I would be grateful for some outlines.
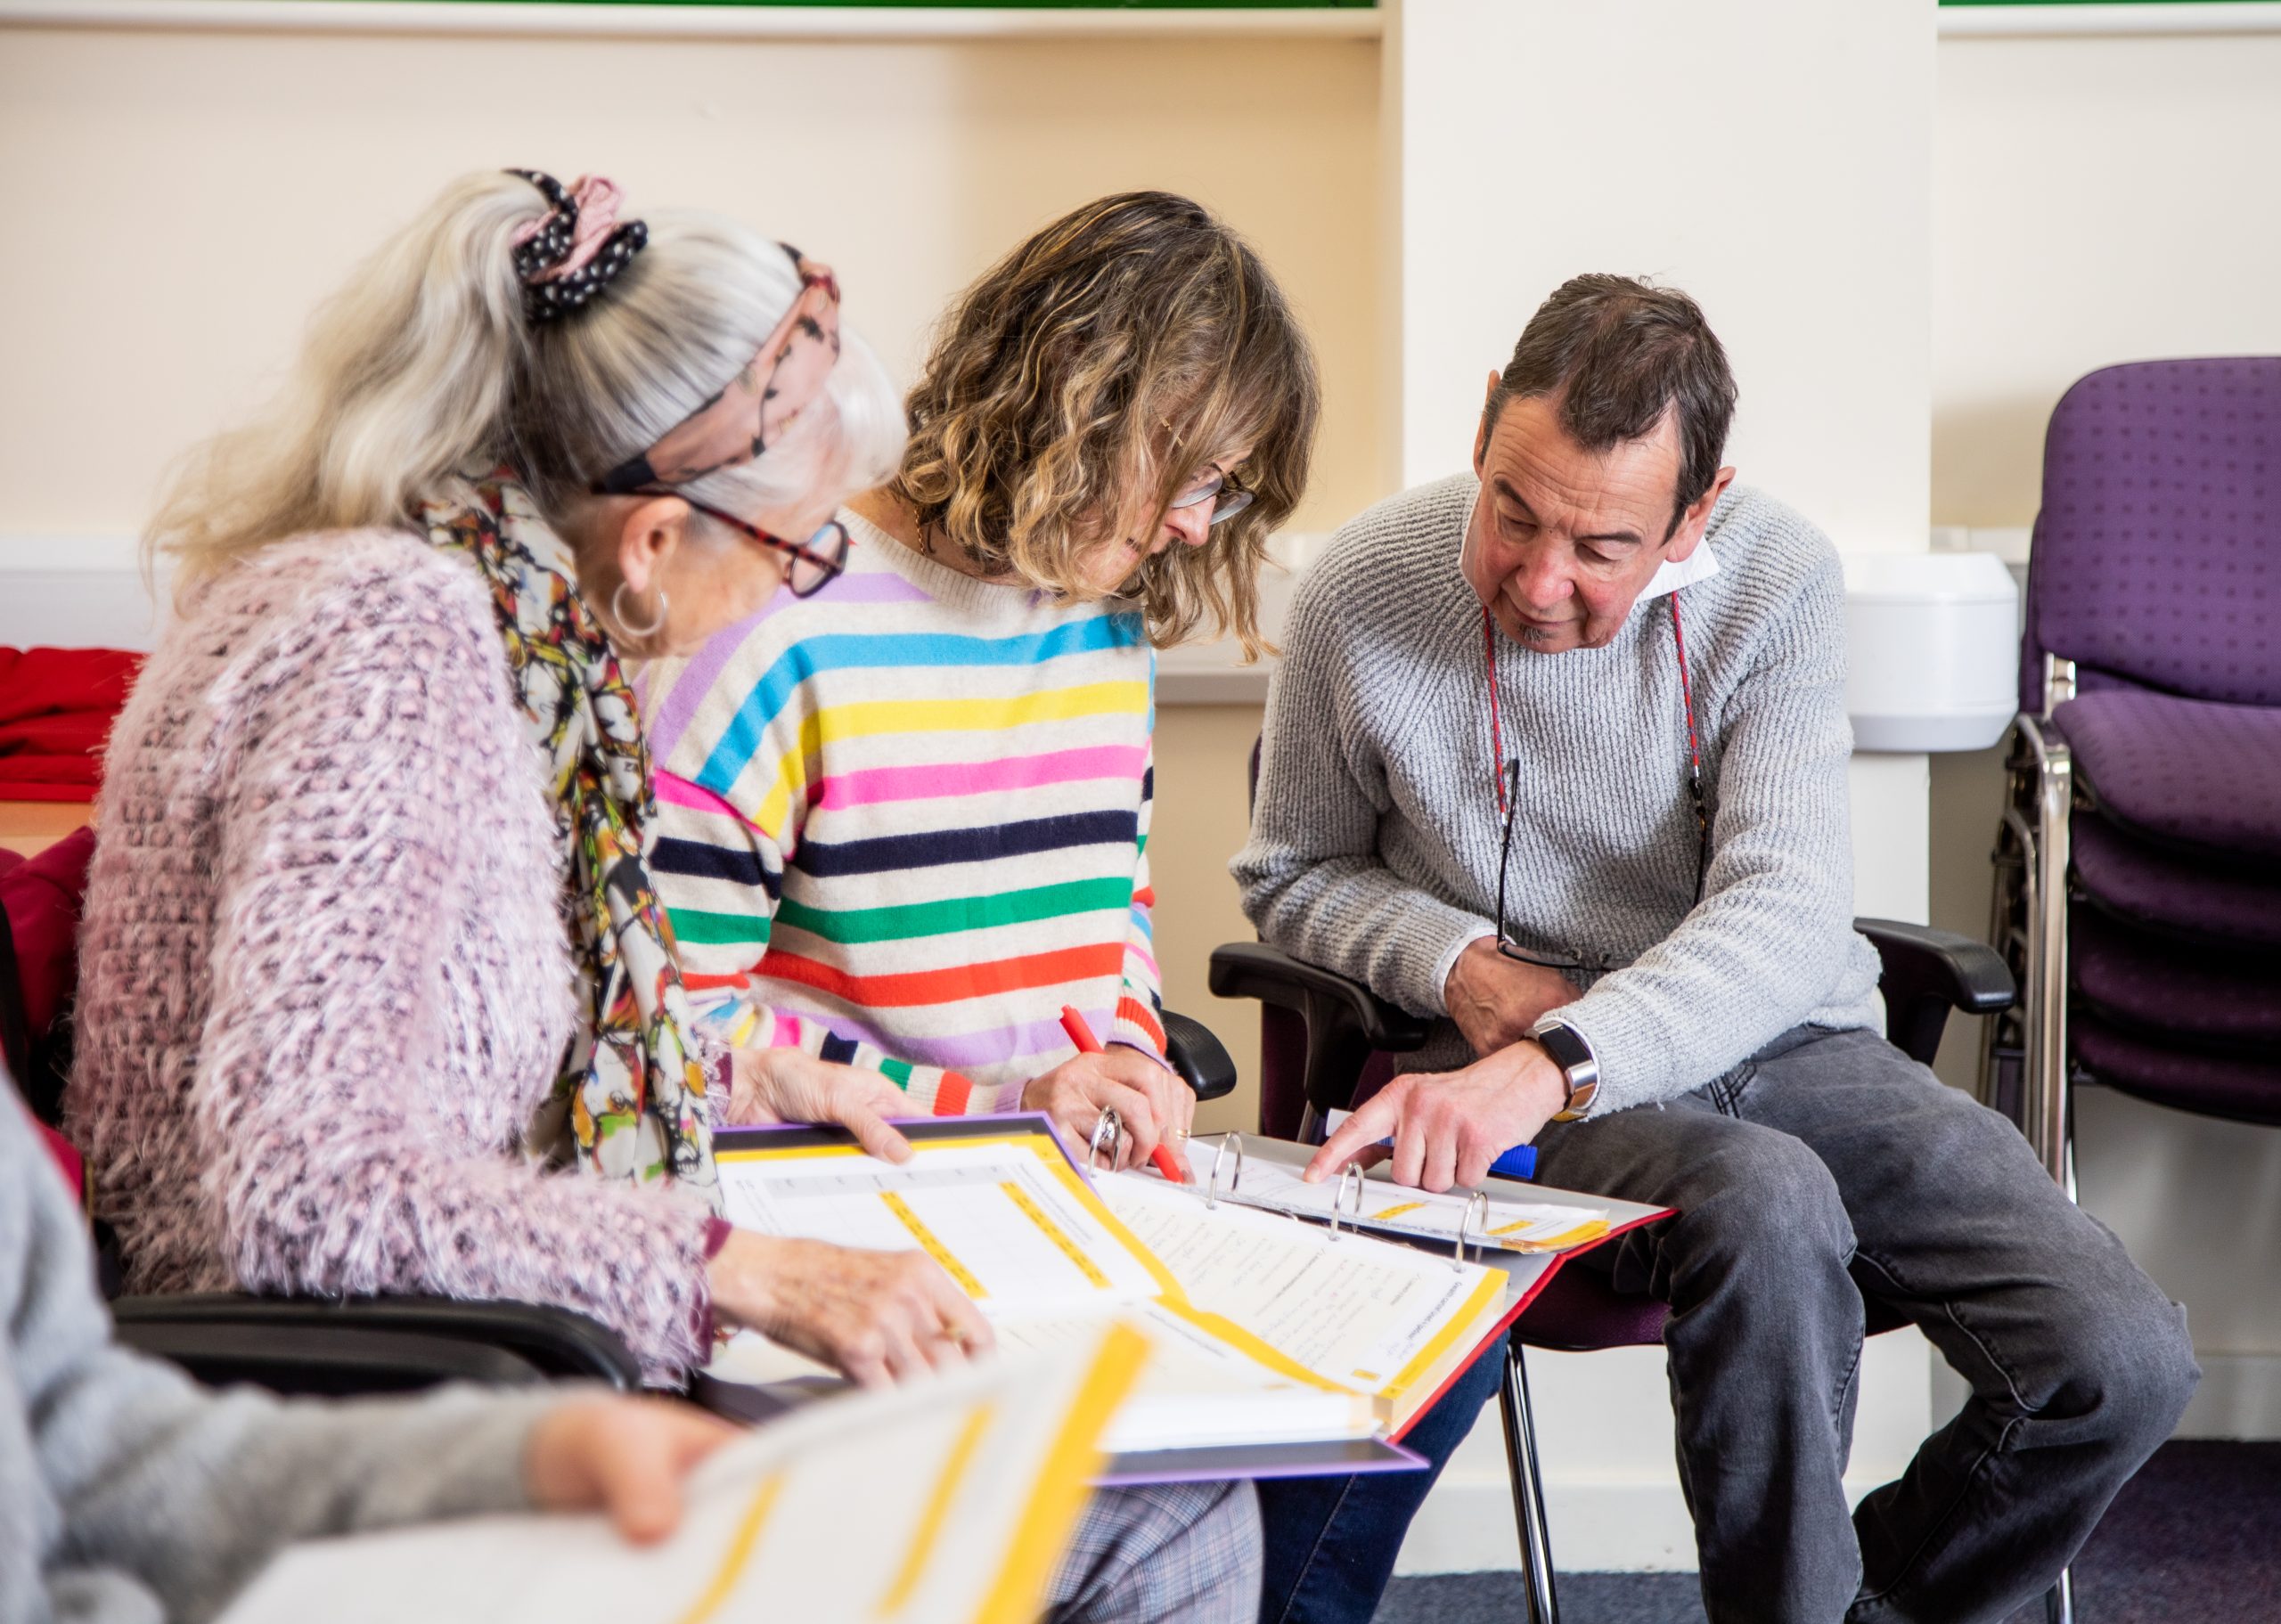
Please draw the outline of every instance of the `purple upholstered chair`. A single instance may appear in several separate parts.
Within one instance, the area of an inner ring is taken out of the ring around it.
[[[2093,1081],[2166,1106],[2247,1122],[2281,1123],[2281,356],[2155,362],[2105,368],[2076,382],[2054,410],[2046,443],[2042,506],[2033,532],[2023,643],[2021,709],[2008,764],[2008,799],[1999,838],[1993,936],[2017,971],[2023,995],[2015,1015],[1991,1024],[1985,1085],[1992,1102],[2014,1113],[2055,1177],[2073,1192],[2072,1084]]]
[[[1352,1107],[1377,1091],[1393,1073],[1392,1056],[1418,1048],[1427,1037],[1427,1023],[1380,999],[1360,983],[1259,943],[1223,943],[1210,957],[1209,986],[1217,996],[1262,1000],[1261,1131],[1270,1137],[1320,1143],[1329,1110]],[[1525,1346],[1570,1352],[1660,1344],[1669,1310],[1653,1297],[1617,1293],[1603,1276],[1582,1267],[1560,1269],[1517,1321],[1505,1346],[1506,1367],[1500,1397],[1528,1606],[1528,1624],[1558,1624],[1557,1592],[1524,1353]],[[1889,1037],[1908,1054],[1930,1065],[1951,1009],[1986,1016],[2009,1008],[2015,993],[2012,975],[1994,951],[1969,937],[1895,921],[1860,918],[1853,923],[1879,951]],[[1867,1332],[1874,1335],[1904,1324],[1900,1313],[1865,1293]],[[2056,1624],[2072,1624],[2072,1599],[2064,1574],[2046,1604]],[[1255,745],[1250,771],[1255,789],[1259,752]]]

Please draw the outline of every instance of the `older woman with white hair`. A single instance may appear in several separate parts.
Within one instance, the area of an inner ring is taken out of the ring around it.
[[[562,1304],[612,1325],[661,1381],[703,1363],[716,1326],[753,1327],[872,1383],[957,1361],[991,1341],[972,1305],[924,1254],[863,1252],[733,1230],[719,1218],[710,1122],[732,1090],[743,1118],[840,1121],[892,1155],[894,1086],[846,1068],[787,1068],[697,1046],[671,934],[642,861],[654,804],[648,753],[620,657],[689,651],[779,592],[811,593],[838,574],[848,542],[834,508],[895,469],[904,431],[894,390],[870,351],[841,330],[831,273],[732,220],[679,210],[621,222],[614,187],[519,171],[465,177],[374,257],[318,319],[292,386],[269,418],[213,440],[176,480],[151,533],[184,567],[180,608],[115,729],[83,933],[80,1053],[68,1108],[135,1288],[425,1293]],[[1052,1589],[1057,1618],[1246,1619],[1257,1604],[1257,1516],[1248,1488],[1207,1485],[1100,1497]]]

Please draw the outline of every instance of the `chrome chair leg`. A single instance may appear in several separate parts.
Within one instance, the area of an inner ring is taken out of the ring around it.
[[[1506,1367],[1500,1395],[1527,1602],[1526,1624],[1558,1624],[1558,1606],[1523,1347],[1517,1336],[1508,1337],[1505,1351]]]
[[[2068,879],[2073,796],[2072,752],[2066,745],[2046,737],[2042,726],[2023,716],[2019,724],[2031,778],[2034,837],[2024,854],[2023,918],[2027,944],[2028,1060],[2023,1104],[2031,1143],[2070,1201],[2077,1200],[2067,1026]],[[2047,655],[2044,722],[2077,690],[2075,664]],[[2044,1598],[2047,1624],[2074,1624],[2071,1569],[2064,1569]]]
[[[2072,1137],[2067,1041],[2067,891],[2073,794],[2072,755],[2065,745],[2048,739],[2035,720],[2023,716],[2017,724],[2033,806],[2021,808],[2023,820],[2032,823],[2033,837],[2023,888],[2026,974],[2022,991],[2025,1021],[2024,1130],[2048,1174],[2073,1197],[2068,1151]]]

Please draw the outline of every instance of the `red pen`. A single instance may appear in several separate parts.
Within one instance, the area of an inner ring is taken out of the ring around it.
[[[1081,1053],[1101,1053],[1102,1047],[1081,1013],[1075,1007],[1064,1006],[1060,1012],[1060,1022],[1070,1040]],[[1180,1162],[1161,1141],[1151,1150],[1149,1161],[1164,1177],[1174,1183],[1187,1183],[1186,1171]]]

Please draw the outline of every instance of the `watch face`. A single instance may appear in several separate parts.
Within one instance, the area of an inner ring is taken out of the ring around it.
[[[1590,1047],[1574,1029],[1565,1025],[1549,1025],[1538,1034],[1537,1040],[1551,1058],[1565,1072],[1573,1073],[1577,1068],[1592,1065],[1593,1057]]]

